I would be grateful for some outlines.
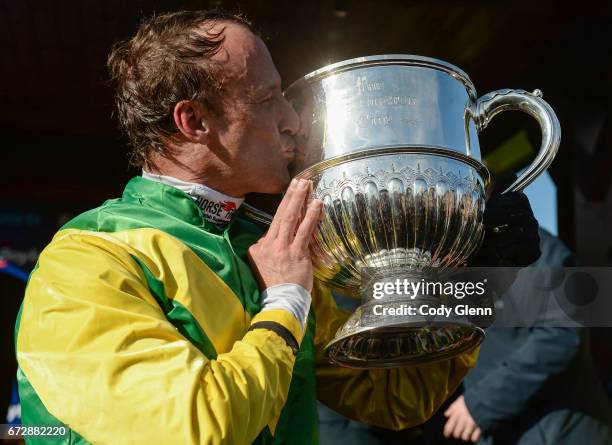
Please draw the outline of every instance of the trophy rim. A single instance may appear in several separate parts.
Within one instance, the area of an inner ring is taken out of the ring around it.
[[[347,153],[329,158],[316,163],[294,176],[299,179],[310,179],[330,168],[358,159],[364,159],[372,157],[379,157],[383,155],[410,154],[432,155],[444,157],[464,162],[477,171],[483,180],[486,188],[490,183],[491,179],[491,175],[488,169],[484,164],[473,158],[458,152],[452,151],[446,148],[435,146],[426,146],[420,145],[416,146],[406,145],[392,145],[379,148],[373,148]]]
[[[407,54],[382,54],[354,58],[330,64],[309,73],[300,78],[291,84],[286,90],[287,91],[305,81],[314,82],[330,76],[355,69],[373,66],[403,65],[412,66],[417,66],[431,68],[444,72],[461,81],[475,98],[476,96],[476,90],[474,84],[466,73],[456,66],[447,62],[434,58],[423,56]]]

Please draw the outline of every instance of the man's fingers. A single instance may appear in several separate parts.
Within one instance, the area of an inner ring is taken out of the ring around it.
[[[282,215],[288,203],[292,198],[293,192],[297,187],[298,183],[298,179],[294,178],[291,182],[286,192],[277,209],[275,216],[272,221],[268,230],[267,235],[272,239],[276,238],[279,232],[280,222],[279,218],[277,218],[278,215]]]
[[[481,432],[480,428],[476,427],[471,436],[470,439],[473,442],[477,442],[479,441],[481,436]]]
[[[275,218],[278,218],[279,224],[277,238],[289,243],[292,241],[301,218],[301,213],[310,192],[310,181],[303,180],[299,180],[297,186],[293,189],[291,197],[281,212],[277,212]]]
[[[322,200],[314,199],[308,206],[305,216],[298,229],[295,237],[294,244],[299,250],[307,247],[312,235],[316,228],[320,220],[320,216],[322,212]]]
[[[474,431],[475,427],[476,426],[470,423],[466,423],[463,432],[460,438],[464,441],[469,441]]]
[[[467,426],[464,418],[462,417],[457,416],[457,421],[455,425],[453,433],[453,437],[457,439],[461,438],[462,435]]]
[[[443,433],[446,438],[451,437],[454,431],[457,420],[457,416],[451,416],[447,421],[444,427]]]

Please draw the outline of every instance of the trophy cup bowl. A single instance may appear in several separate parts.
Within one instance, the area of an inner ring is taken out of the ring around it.
[[[397,276],[419,278],[426,268],[440,269],[464,265],[467,259],[479,246],[484,234],[482,219],[485,203],[485,190],[490,180],[489,172],[481,161],[478,134],[497,113],[507,110],[518,110],[528,113],[539,122],[542,132],[541,149],[532,163],[506,191],[522,189],[547,168],[554,158],[560,142],[560,127],[556,116],[539,91],[498,90],[477,99],[475,88],[466,74],[458,68],[439,60],[411,55],[383,55],[353,59],[330,65],[306,75],[291,85],[284,93],[300,116],[299,155],[293,167],[296,177],[313,180],[314,196],[324,202],[324,216],[311,243],[315,277],[343,295],[360,296],[361,272],[364,267],[375,268],[383,281]],[[484,337],[484,330],[459,317],[438,321],[417,317],[375,315],[372,310],[373,301],[367,296],[325,349],[329,359],[339,365],[358,368],[385,368],[447,359],[477,346]],[[390,296],[387,305],[415,304],[415,300],[400,296]],[[425,301],[434,306],[441,302],[434,297],[417,296],[416,302]]]

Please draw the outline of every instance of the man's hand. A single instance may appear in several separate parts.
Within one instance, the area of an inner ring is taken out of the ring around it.
[[[313,272],[311,256],[308,247],[311,237],[319,222],[322,210],[322,202],[316,199],[306,204],[311,193],[312,185],[311,181],[294,179],[280,204],[268,231],[260,240],[249,249],[249,257],[259,282],[261,290],[277,285],[287,283],[298,284],[311,293],[313,284]],[[303,211],[307,204],[307,210],[304,215]]]
[[[538,229],[539,225],[533,214],[528,198],[521,192],[511,192],[500,194],[510,183],[506,184],[507,181],[499,181],[486,205],[483,217],[483,223],[485,227],[485,235],[480,249],[467,262],[469,266],[494,267],[500,266],[513,267],[523,267],[533,263],[539,258],[540,254]]]
[[[448,419],[444,427],[444,436],[448,438],[452,437],[458,439],[465,441],[477,442],[481,436],[481,431],[470,414],[465,403],[464,396],[462,395],[455,400],[449,407],[444,414]]]

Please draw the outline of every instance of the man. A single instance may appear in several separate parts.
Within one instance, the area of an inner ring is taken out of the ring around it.
[[[280,79],[264,43],[240,17],[218,12],[183,12],[156,16],[143,24],[134,38],[115,47],[108,61],[116,87],[120,123],[132,142],[132,161],[144,169],[143,175],[129,182],[122,197],[78,217],[64,226],[41,255],[38,266],[31,276],[17,327],[18,376],[24,424],[68,424],[71,443],[276,443],[317,443],[316,397],[347,416],[387,428],[398,429],[424,422],[453,391],[475,361],[475,351],[441,363],[395,370],[363,371],[333,367],[324,360],[321,350],[349,314],[338,310],[329,292],[313,280],[308,241],[321,215],[321,202],[309,199],[311,184],[290,179],[288,167],[296,152],[294,137],[299,128],[298,116],[281,94]],[[234,212],[247,192],[278,193],[288,189],[267,232]]]
[[[464,394],[458,397],[445,412],[448,419],[444,427],[444,435],[483,444],[514,445],[545,444],[568,445],[580,443],[591,444],[612,444],[612,412],[592,362],[588,338],[588,330],[580,327],[560,327],[500,328],[489,328],[476,366],[464,381]],[[500,319],[508,312],[513,319],[517,313],[524,313],[529,317],[534,317],[532,299],[541,300],[547,320],[557,319],[566,321],[562,311],[546,289],[551,278],[546,268],[576,266],[576,260],[567,247],[557,238],[542,229],[540,235],[542,254],[533,267],[522,271],[503,298],[504,309]]]

